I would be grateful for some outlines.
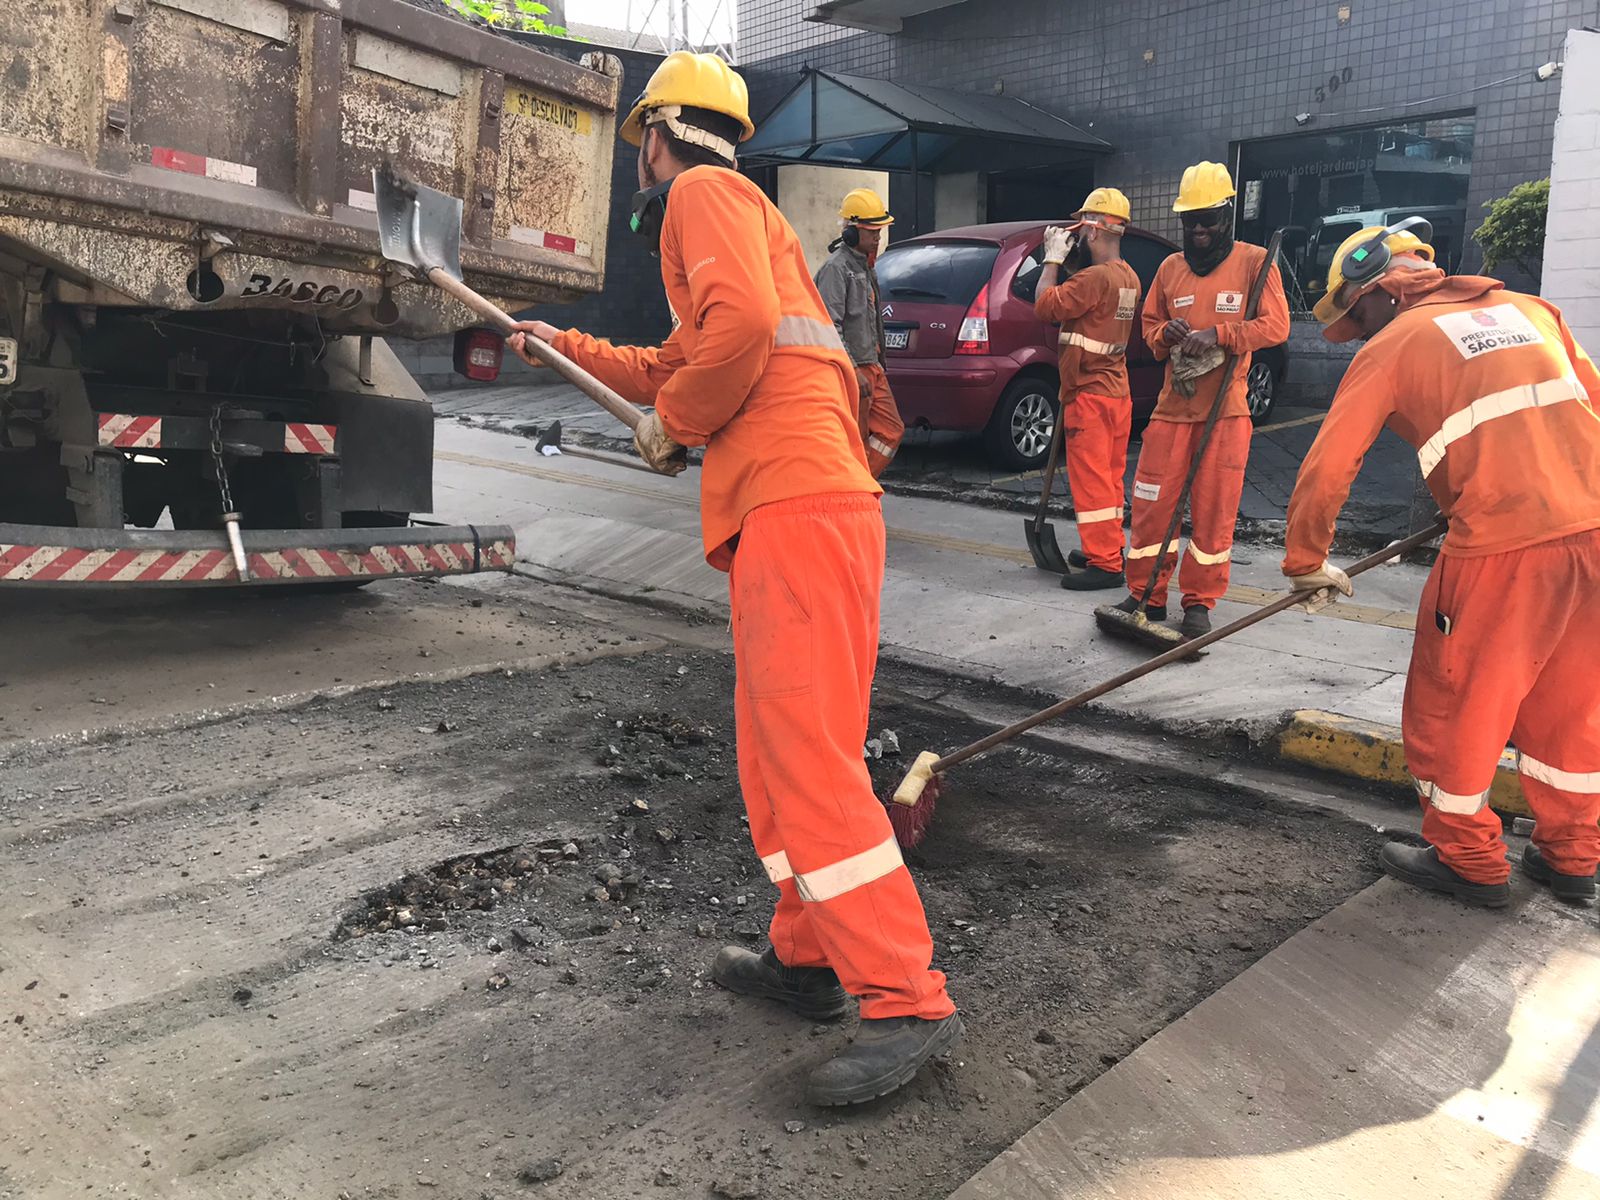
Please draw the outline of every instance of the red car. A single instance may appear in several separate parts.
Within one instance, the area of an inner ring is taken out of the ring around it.
[[[1058,409],[1057,327],[1036,318],[1032,298],[1040,274],[1044,221],[970,226],[932,233],[889,246],[876,263],[884,304],[888,376],[906,426],[982,434],[992,463],[1006,469],[1029,470],[1044,465]],[[1136,431],[1142,428],[1154,407],[1163,381],[1164,365],[1153,358],[1136,323],[1127,352]],[[1259,424],[1270,414],[1287,366],[1284,346],[1257,353],[1248,376],[1251,414]],[[1147,292],[1159,264],[1179,248],[1162,237],[1131,227],[1124,236],[1123,252]]]

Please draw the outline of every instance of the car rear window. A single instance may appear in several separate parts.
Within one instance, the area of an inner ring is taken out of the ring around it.
[[[889,247],[879,259],[876,267],[881,290],[886,297],[914,302],[937,303],[968,306],[990,277],[1000,248],[996,244],[977,242],[921,242]]]

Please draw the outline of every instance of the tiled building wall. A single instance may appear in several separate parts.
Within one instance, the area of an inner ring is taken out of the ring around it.
[[[1567,36],[1566,75],[1561,84],[1561,115],[1556,119],[1555,154],[1550,175],[1550,216],[1545,228],[1544,297],[1560,306],[1580,344],[1592,354],[1600,354],[1600,230],[1594,227],[1595,204],[1600,202],[1600,33],[1573,32]]]
[[[1119,152],[1097,165],[1097,181],[1128,191],[1138,222],[1176,236],[1169,208],[1182,167],[1202,157],[1229,160],[1231,142],[1299,133],[1294,115],[1309,112],[1315,132],[1470,110],[1476,113],[1476,145],[1467,210],[1475,222],[1483,203],[1520,182],[1548,174],[1559,84],[1536,82],[1533,68],[1560,57],[1567,29],[1600,22],[1598,0],[1240,0],[1124,0],[1115,6],[1089,0],[974,0],[908,20],[899,35],[852,33],[819,43],[801,16],[805,0],[739,0],[741,56],[761,114],[807,65],[891,79],[1016,96],[1060,114],[1111,142]],[[1348,68],[1351,80],[1319,103],[1317,85]]]

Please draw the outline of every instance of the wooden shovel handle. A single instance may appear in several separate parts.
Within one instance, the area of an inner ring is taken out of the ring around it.
[[[530,354],[545,363],[631,430],[635,430],[645,416],[643,410],[628,401],[593,375],[542,340],[527,334],[524,344]],[[516,330],[513,318],[467,285],[440,268],[433,268],[427,272],[429,280],[441,289],[496,325],[500,332],[508,336]]]

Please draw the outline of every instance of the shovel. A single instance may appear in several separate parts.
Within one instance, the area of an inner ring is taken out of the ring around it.
[[[1054,478],[1064,441],[1064,410],[1057,415],[1043,481],[1043,485],[1037,515],[1025,522],[1025,537],[1030,554],[1037,568],[1065,575],[1068,571],[1069,565],[1059,546],[1054,528],[1047,522],[1048,506],[1052,491]]]
[[[401,177],[390,163],[372,171],[381,251],[387,261],[410,269],[492,323],[506,336],[516,331],[514,319],[463,282],[460,264],[462,200]],[[529,353],[547,365],[633,431],[644,418],[643,411],[543,341],[530,335],[523,340]]]

